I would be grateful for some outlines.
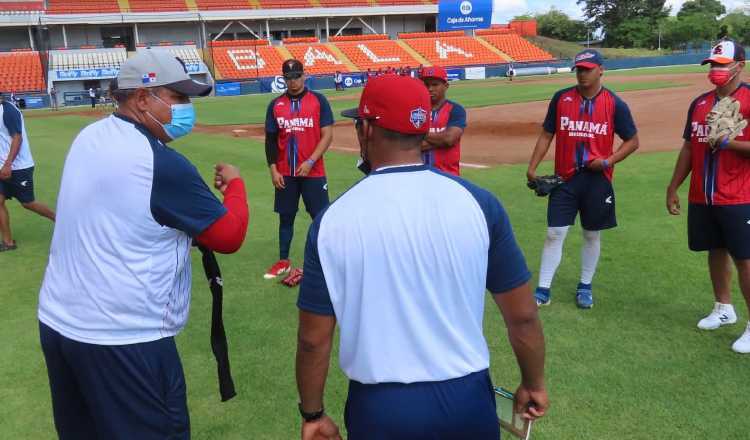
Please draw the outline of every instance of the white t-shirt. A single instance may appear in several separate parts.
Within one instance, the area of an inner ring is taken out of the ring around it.
[[[90,98],[95,98],[96,95],[94,90],[91,87],[89,90],[89,94]]]
[[[195,168],[186,158],[151,135],[146,128],[121,116],[112,115],[83,129],[73,143],[66,159],[57,204],[57,215],[48,264],[40,293],[38,316],[42,322],[68,338],[81,342],[105,345],[118,345],[148,342],[177,334],[187,322],[191,288],[190,252],[192,240],[227,211],[205,184]]]
[[[12,137],[17,134],[21,134],[21,144],[20,149],[16,157],[11,166],[12,170],[17,170],[26,169],[34,166],[34,162],[32,156],[25,127],[25,123],[22,114],[14,104],[4,99],[0,105],[0,166],[3,166],[10,152]]]
[[[489,365],[489,353],[482,329],[486,289],[501,295],[531,279],[524,258],[516,242],[506,212],[492,194],[460,178],[448,175],[423,165],[379,169],[351,188],[319,215],[311,226],[306,247],[303,279],[298,301],[298,308],[311,313],[335,316],[340,327],[340,366],[349,378],[367,384],[391,382],[406,383],[448,380],[486,369]]]

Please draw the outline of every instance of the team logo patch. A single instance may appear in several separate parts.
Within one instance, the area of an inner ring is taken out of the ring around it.
[[[716,55],[722,55],[723,53],[723,45],[717,45],[714,49],[713,54]]]
[[[156,82],[157,78],[157,77],[156,73],[152,72],[141,75],[143,76],[142,77],[142,82],[143,84],[147,84]]]
[[[586,53],[584,53],[577,56],[575,60],[575,62],[578,62],[584,60],[594,58],[596,55],[594,53],[590,52]]]
[[[418,108],[411,111],[410,116],[410,120],[413,126],[417,129],[421,128],[425,124],[427,120],[427,113],[423,108]]]

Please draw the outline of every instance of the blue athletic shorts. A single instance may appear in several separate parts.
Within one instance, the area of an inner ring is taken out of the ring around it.
[[[584,170],[575,175],[569,180],[553,190],[549,197],[547,217],[549,227],[561,227],[574,225],[577,214],[580,212],[582,228],[586,230],[595,231],[613,228],[617,226],[615,210],[615,196],[612,184],[602,173]]]
[[[299,200],[301,195],[307,211],[313,218],[329,205],[327,177],[300,177],[284,176],[285,188],[280,190],[276,188],[275,195],[274,211],[280,214],[292,214],[298,212]]]
[[[688,213],[688,236],[689,248],[694,251],[703,251],[715,249],[727,249],[732,257],[739,260],[750,259],[750,204],[732,205],[713,205],[689,204]]]
[[[0,194],[9,200],[10,199],[15,198],[22,203],[32,203],[35,199],[34,192],[33,177],[34,167],[23,169],[13,170],[10,180],[0,180]]]
[[[189,440],[190,430],[184,374],[174,339],[170,337],[146,343],[112,346],[83,343],[66,338],[51,328],[40,322],[40,340],[46,363],[52,398],[53,416],[59,439],[64,440],[99,439],[118,440]]]
[[[487,369],[460,378],[438,382],[364,384],[351,380],[345,412],[345,421],[350,440],[498,440],[500,435],[492,384]]]

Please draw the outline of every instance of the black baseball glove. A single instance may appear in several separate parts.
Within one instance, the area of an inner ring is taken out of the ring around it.
[[[552,192],[556,188],[564,182],[562,178],[556,175],[549,175],[537,177],[533,180],[527,182],[527,186],[531,189],[534,190],[537,196],[542,197],[546,196]]]

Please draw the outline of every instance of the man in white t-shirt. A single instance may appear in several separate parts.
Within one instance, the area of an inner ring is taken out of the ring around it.
[[[88,94],[90,98],[92,108],[95,108],[96,104],[96,93],[94,89],[89,87]]]
[[[4,202],[15,197],[23,207],[42,216],[55,220],[55,213],[46,205],[35,200],[33,174],[35,165],[32,156],[22,114],[18,108],[11,102],[6,100],[0,94],[0,252],[9,251],[17,249],[17,244],[12,236],[9,214]]]
[[[549,403],[544,383],[544,339],[529,281],[531,277],[503,207],[491,193],[464,180],[426,166],[421,160],[421,144],[430,127],[430,96],[422,82],[409,77],[386,75],[371,80],[363,91],[359,107],[342,114],[355,119],[363,159],[374,170],[316,217],[308,234],[303,279],[298,299],[299,315],[297,374],[303,440],[339,439],[338,428],[324,412],[323,396],[336,323],[340,329],[339,364],[350,381],[345,417],[348,436],[352,440],[375,439],[404,440],[498,440],[499,434],[492,383],[489,376],[489,353],[482,326],[486,290],[490,291],[504,318],[523,378],[516,394],[517,407],[529,420],[543,416]]]
[[[50,249],[49,261],[40,293],[38,314],[41,344],[47,366],[55,425],[60,439],[189,439],[190,435],[184,374],[174,339],[187,322],[191,290],[190,250],[194,241],[211,250],[226,253],[237,251],[244,239],[249,215],[244,184],[236,167],[221,164],[216,167],[215,186],[224,196],[223,205],[204,183],[195,166],[166,143],[190,133],[196,120],[189,96],[207,96],[212,86],[191,80],[182,62],[165,51],[143,50],[122,64],[113,92],[119,106],[115,113],[84,128],[73,142],[65,162],[58,201],[58,217]]]

